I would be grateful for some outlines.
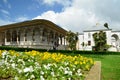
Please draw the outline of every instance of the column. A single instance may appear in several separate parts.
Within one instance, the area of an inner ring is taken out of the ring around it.
[[[19,44],[19,40],[18,35],[19,35],[19,31],[18,30],[16,31],[17,37],[17,44]]]
[[[23,33],[23,41],[25,44],[26,34],[26,30],[24,30]]]
[[[65,44],[65,35],[64,37],[64,46]]]
[[[64,37],[62,37],[62,45],[64,45],[64,41],[65,43],[64,38]]]
[[[50,39],[50,31],[48,31],[47,36],[47,41],[49,45]]]
[[[5,38],[4,41],[5,41],[4,44],[5,46],[7,41],[7,36],[6,35],[7,31],[4,32],[5,37],[3,38]]]
[[[59,45],[61,45],[61,41],[60,36],[58,37]]]
[[[11,39],[10,40],[10,44],[12,44],[12,40],[13,36],[12,34],[12,30],[10,30]]]
[[[42,42],[43,36],[43,30],[45,29],[41,28],[40,29],[40,42]]]

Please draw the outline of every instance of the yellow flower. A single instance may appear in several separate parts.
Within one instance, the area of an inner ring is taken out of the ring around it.
[[[80,60],[80,65],[82,65],[82,62]]]
[[[87,65],[85,66],[86,70],[89,70],[89,65]]]
[[[78,62],[76,60],[74,64],[76,64],[77,66]]]

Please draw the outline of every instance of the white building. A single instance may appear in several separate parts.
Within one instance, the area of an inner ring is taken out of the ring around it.
[[[120,31],[113,31],[112,29],[108,29],[102,28],[104,29],[97,29],[87,30],[83,31],[83,33],[79,35],[79,44],[78,42],[79,46],[78,45],[80,51],[81,50],[92,50],[92,47],[95,46],[93,38],[93,34],[102,30],[102,31],[106,32],[107,44],[113,46],[107,50],[112,51],[120,51]],[[83,41],[85,45],[84,46],[82,45],[83,43]]]
[[[23,47],[34,48],[49,49],[53,49],[53,47],[54,47],[60,50],[61,49],[63,50],[68,49],[67,46],[68,43],[67,42],[65,38],[67,30],[66,32],[66,30],[62,28],[50,21],[42,19],[38,19],[34,20],[26,21],[23,22],[11,24],[0,26],[0,46],[4,45],[5,46]],[[108,29],[110,30],[104,28],[100,29],[97,29],[100,27],[94,27],[94,28],[83,31],[83,33],[79,35],[79,40],[77,46],[77,50],[92,50],[92,47],[95,46],[94,43],[93,36],[92,36],[95,32],[99,32],[101,30],[105,32],[106,32],[107,42],[107,44],[113,46],[108,50],[115,51],[120,51],[120,31],[113,31],[112,29]],[[85,46],[82,46],[83,41],[85,44]]]
[[[18,23],[17,23],[6,25],[0,26],[0,43],[1,47],[2,45],[6,46],[23,47],[34,48],[49,49],[53,49],[53,47],[59,49],[66,49],[66,42],[65,38],[66,34],[67,31],[64,29],[55,24],[50,21],[42,19],[37,19],[35,20],[26,21]]]

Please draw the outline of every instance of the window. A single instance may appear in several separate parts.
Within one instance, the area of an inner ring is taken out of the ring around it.
[[[88,41],[88,46],[92,45],[91,44],[91,41]]]

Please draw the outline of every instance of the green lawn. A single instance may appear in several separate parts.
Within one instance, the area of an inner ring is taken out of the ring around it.
[[[102,75],[101,73],[102,80],[120,80],[120,55],[88,55],[90,54],[86,55],[88,54],[82,56],[92,57],[94,60],[98,61],[101,61],[102,65]]]

